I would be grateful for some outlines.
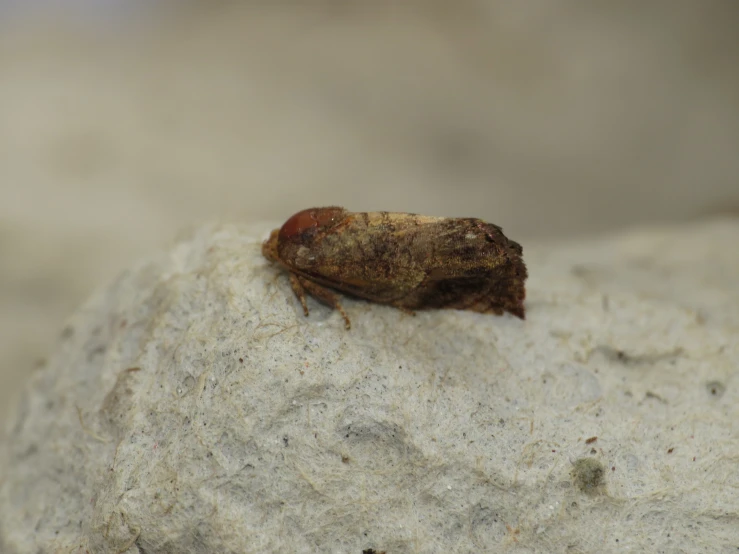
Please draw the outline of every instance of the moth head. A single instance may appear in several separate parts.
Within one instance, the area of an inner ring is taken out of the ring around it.
[[[330,229],[342,221],[347,213],[345,209],[338,207],[324,207],[307,209],[299,212],[290,217],[281,228],[278,236],[280,241],[301,240],[308,240],[321,231],[325,231]]]
[[[278,261],[279,256],[277,251],[278,237],[279,231],[280,230],[276,229],[271,232],[270,236],[262,245],[262,254],[268,259],[272,261]]]

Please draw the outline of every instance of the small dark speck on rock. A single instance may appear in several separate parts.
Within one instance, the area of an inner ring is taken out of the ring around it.
[[[724,384],[718,381],[713,381],[706,383],[706,388],[710,395],[715,396],[713,397],[719,398],[723,396],[726,390],[726,388]]]

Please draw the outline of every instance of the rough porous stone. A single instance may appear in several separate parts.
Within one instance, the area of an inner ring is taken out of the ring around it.
[[[84,305],[63,329],[57,350],[33,377],[0,452],[0,551],[7,554],[48,552],[153,553],[377,552],[734,552],[739,543],[739,223],[729,221],[640,232],[578,243],[523,246],[530,271],[527,320],[451,311],[423,312],[414,317],[387,307],[345,300],[354,328],[347,332],[339,315],[311,300],[312,315],[305,319],[284,275],[261,259],[259,244],[270,225],[254,229],[226,226],[201,228],[161,257],[130,270]]]

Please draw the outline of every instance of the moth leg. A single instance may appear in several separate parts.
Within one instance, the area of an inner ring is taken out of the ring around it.
[[[303,308],[304,314],[306,317],[309,315],[309,311],[306,300],[305,295],[305,290],[301,283],[301,279],[296,275],[291,273],[289,276],[291,286],[296,296],[299,300]]]
[[[306,291],[314,297],[335,309],[341,314],[345,322],[346,329],[351,329],[351,324],[349,318],[342,306],[337,295],[330,290],[312,281],[296,275],[291,275],[291,280],[294,276],[297,282],[297,286],[300,287],[302,296],[299,296],[304,307],[306,315],[308,314],[303,291]]]

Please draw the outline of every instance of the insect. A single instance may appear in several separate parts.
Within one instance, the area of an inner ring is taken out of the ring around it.
[[[502,315],[505,311],[524,319],[525,280],[527,275],[520,244],[506,238],[499,226],[472,218],[448,218],[389,212],[350,212],[339,206],[303,210],[290,217],[280,229],[274,229],[262,247],[263,256],[289,271],[291,285],[307,316],[306,292],[340,312],[348,329],[351,323],[335,291],[377,303],[390,305],[408,312],[425,309],[455,309]]]

